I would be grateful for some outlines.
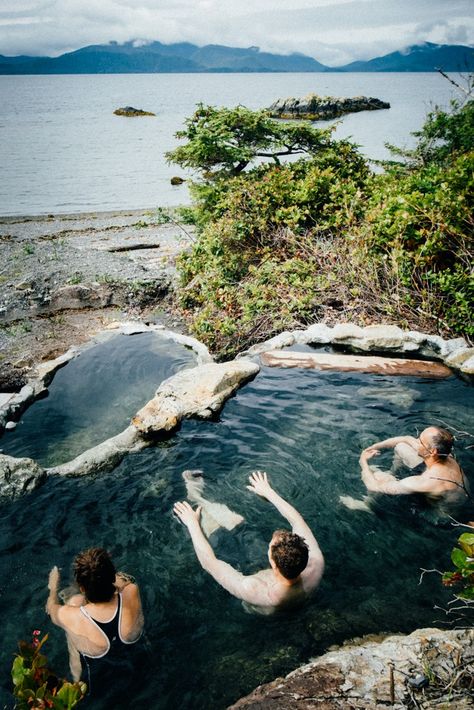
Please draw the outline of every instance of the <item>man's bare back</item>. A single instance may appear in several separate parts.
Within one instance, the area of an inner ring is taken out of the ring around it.
[[[231,594],[244,602],[245,608],[263,614],[270,614],[279,609],[291,606],[303,600],[318,586],[324,570],[324,560],[318,544],[312,532],[300,514],[273,490],[268,481],[266,473],[255,471],[249,478],[248,489],[272,503],[284,518],[291,524],[293,532],[277,531],[273,534],[269,547],[269,555],[270,569],[262,570],[252,575],[244,575],[224,561],[217,559],[200,526],[200,507],[195,512],[187,502],[177,502],[174,507],[175,514],[187,527],[190,533],[196,554],[203,568],[223,587]],[[297,537],[303,540],[307,551],[307,561],[304,567],[294,578],[285,577],[274,558],[278,559],[278,551],[286,537],[294,535],[290,541],[298,545]]]

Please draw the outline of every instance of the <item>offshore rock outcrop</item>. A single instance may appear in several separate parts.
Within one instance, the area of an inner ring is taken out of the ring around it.
[[[156,113],[146,111],[129,106],[123,107],[114,110],[114,114],[120,116],[130,117],[149,116],[156,116]]]
[[[313,93],[303,98],[296,98],[292,97],[275,101],[268,109],[272,117],[284,119],[307,119],[313,121],[334,119],[350,113],[370,110],[390,109],[390,104],[377,98],[360,96],[351,98],[324,97]]]

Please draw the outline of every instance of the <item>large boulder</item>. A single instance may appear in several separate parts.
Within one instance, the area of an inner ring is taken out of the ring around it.
[[[174,429],[183,418],[194,416],[207,419],[220,409],[224,403],[239,386],[256,375],[260,366],[250,360],[242,358],[226,363],[209,363],[190,369],[181,371],[161,384],[155,395],[136,415],[132,420],[132,424],[144,435],[151,435],[160,431],[169,431]]]
[[[0,454],[0,497],[13,498],[32,491],[44,483],[47,477],[46,471],[40,467],[38,463],[29,458],[15,458],[4,454]]]
[[[330,120],[349,113],[371,110],[390,109],[390,104],[379,99],[371,97],[359,96],[351,98],[323,97],[313,93],[303,98],[296,98],[292,97],[275,101],[268,109],[272,117],[284,119]]]
[[[63,464],[48,469],[48,474],[54,475],[73,476],[88,475],[112,469],[120,463],[125,456],[129,453],[138,451],[147,446],[147,443],[140,436],[136,428],[130,425],[129,427],[117,435],[108,439],[92,448],[87,450],[72,460]]]
[[[231,706],[228,710],[256,709],[263,710],[309,710],[313,708],[321,710],[377,710],[383,708],[399,710],[410,707],[432,709],[446,707],[458,709],[472,707],[472,692],[469,688],[470,675],[474,658],[474,631],[470,629],[450,630],[420,629],[407,636],[391,636],[382,640],[371,638],[355,640],[299,668],[287,676],[261,686]]]

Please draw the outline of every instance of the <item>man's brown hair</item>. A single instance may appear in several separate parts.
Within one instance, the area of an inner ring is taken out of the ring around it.
[[[277,530],[274,534],[274,542],[271,543],[270,552],[272,559],[275,563],[279,571],[287,580],[295,580],[307,566],[309,553],[307,544],[302,537],[295,533],[282,530]]]
[[[102,548],[90,548],[77,555],[74,561],[74,572],[77,583],[84,591],[87,601],[94,603],[109,601],[115,592],[115,582],[116,570],[108,552]]]

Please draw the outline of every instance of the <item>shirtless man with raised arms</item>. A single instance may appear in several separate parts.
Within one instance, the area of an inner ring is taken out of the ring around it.
[[[405,495],[419,493],[436,500],[458,501],[466,496],[466,485],[461,468],[451,454],[454,437],[447,430],[433,426],[422,431],[418,438],[407,436],[394,437],[374,444],[364,450],[359,458],[362,471],[362,479],[369,491],[395,495]],[[393,474],[370,468],[368,461],[379,454],[381,449],[394,449],[399,462],[401,461],[410,468],[414,468],[423,463],[425,467],[421,473],[398,480]]]
[[[222,587],[258,613],[269,614],[278,609],[291,606],[306,599],[319,584],[324,570],[324,559],[316,539],[301,515],[293,507],[274,491],[269,482],[265,472],[255,471],[249,477],[250,484],[246,487],[254,493],[268,500],[289,523],[293,531],[277,530],[273,535],[268,548],[269,568],[247,576],[234,569],[230,564],[218,559],[202,531],[200,523],[200,506],[194,511],[187,502],[177,502],[174,507],[174,513],[188,528],[200,564]]]

